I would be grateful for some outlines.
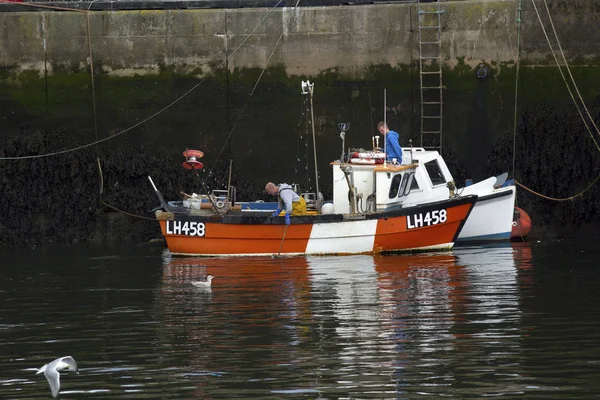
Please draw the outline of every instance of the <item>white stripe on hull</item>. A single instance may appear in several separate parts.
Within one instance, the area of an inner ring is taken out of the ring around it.
[[[500,236],[504,233],[511,232],[516,192],[513,187],[506,188],[506,190],[512,190],[512,194],[510,195],[482,201],[478,199],[471,212],[458,237],[459,240],[464,240],[475,237],[492,237],[496,235]],[[510,240],[510,235],[507,235],[506,240]]]
[[[377,226],[377,220],[346,221],[337,223],[314,223],[306,249],[306,254],[335,254],[372,252],[373,250],[376,230]]]

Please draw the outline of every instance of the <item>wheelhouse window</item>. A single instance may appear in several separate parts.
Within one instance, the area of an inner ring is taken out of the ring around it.
[[[399,190],[402,178],[404,174],[396,174],[392,179],[390,186],[389,194],[388,195],[390,199],[397,197]]]
[[[410,185],[410,190],[419,190],[420,188],[418,184],[417,179],[414,179],[414,175],[413,173],[413,178]]]
[[[404,180],[401,186],[401,190],[400,193],[404,195],[405,196],[409,194],[415,181],[414,177],[414,173],[415,172],[406,174],[407,178],[407,182],[405,184]],[[418,184],[417,187],[418,189]]]
[[[410,178],[411,173],[408,173],[408,172],[404,174],[400,187],[399,191],[398,196],[399,197],[403,196],[406,189],[406,187]]]
[[[429,176],[431,181],[434,186],[447,183],[446,182],[437,160],[431,160],[425,164],[426,170]]]

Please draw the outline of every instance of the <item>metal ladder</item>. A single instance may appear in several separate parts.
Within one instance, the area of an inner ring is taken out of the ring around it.
[[[444,11],[440,7],[440,0],[430,3],[426,6],[421,4],[421,0],[417,0],[418,6],[419,57],[420,92],[421,96],[421,147],[431,150],[436,150],[442,153],[443,99],[442,66],[441,43],[441,15]]]

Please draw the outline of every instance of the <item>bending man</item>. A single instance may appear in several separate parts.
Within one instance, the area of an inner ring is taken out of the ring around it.
[[[285,208],[285,221],[288,226],[290,223],[290,215],[297,216],[306,214],[306,203],[303,197],[293,191],[290,185],[284,183],[277,185],[271,182],[268,182],[265,187],[266,192],[272,195],[278,195],[278,206],[276,211],[272,215],[273,217],[278,216],[281,211]]]

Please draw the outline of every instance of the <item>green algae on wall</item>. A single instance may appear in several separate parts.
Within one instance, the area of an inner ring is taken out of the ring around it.
[[[221,189],[227,183],[228,161],[233,160],[233,180],[242,199],[260,198],[266,180],[297,182],[309,189],[313,183],[312,147],[306,97],[300,94],[300,80],[315,82],[314,108],[321,184],[328,198],[331,183],[330,162],[340,157],[342,147],[336,123],[351,122],[345,146],[369,148],[377,122],[383,118],[385,89],[388,121],[401,135],[401,145],[420,145],[420,101],[414,4],[328,8],[326,16],[316,8],[283,11],[246,42],[249,47],[224,61],[264,15],[266,10],[211,10],[93,13],[94,91],[90,74],[85,24],[81,15],[73,17],[63,13],[2,16],[5,26],[14,26],[30,44],[9,46],[0,38],[4,52],[0,56],[0,109],[7,110],[1,121],[0,151],[5,155],[43,154],[88,144],[100,139],[111,139],[68,156],[58,156],[45,163],[16,162],[3,169],[2,181],[11,189],[0,198],[4,205],[24,197],[41,206],[36,214],[18,207],[16,214],[39,226],[41,235],[59,240],[95,239],[106,212],[99,199],[143,216],[157,203],[146,179],[151,174],[167,198],[177,198],[179,190],[198,191],[198,180],[180,168],[184,148],[199,148],[206,152],[205,163],[214,175],[202,174],[212,188]],[[560,198],[585,187],[596,174],[597,155],[567,92],[530,7],[524,10],[516,139],[513,135],[516,67],[516,1],[471,2],[444,2],[444,147],[444,154],[458,182],[508,171],[537,190]],[[561,1],[552,2],[552,11],[566,16],[555,20],[577,84],[594,117],[598,118],[600,59],[596,40],[598,5],[583,0]],[[574,226],[600,218],[593,200],[598,194],[596,188],[567,208],[518,190],[518,199],[539,223]],[[40,18],[46,18],[47,39],[53,41],[48,56],[43,52]],[[24,239],[32,236],[11,218],[2,222]],[[97,159],[102,166],[106,193],[98,195]],[[476,70],[481,62],[491,69],[486,80],[477,79]],[[54,214],[52,206],[62,199],[74,206]],[[268,67],[262,71],[279,36],[283,38]],[[516,171],[512,171],[514,146]],[[9,19],[23,18],[11,25]],[[94,96],[97,118],[94,122]]]

